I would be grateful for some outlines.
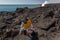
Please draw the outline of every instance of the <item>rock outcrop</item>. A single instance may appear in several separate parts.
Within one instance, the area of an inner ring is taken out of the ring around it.
[[[48,4],[43,7],[33,8],[33,9],[27,8],[27,7],[26,8],[17,8],[15,12],[0,12],[0,40],[4,35],[3,35],[6,30],[9,29],[9,33],[11,31],[11,29],[17,28],[16,27],[19,28],[20,24],[21,21],[20,21],[22,19],[22,16],[25,18],[26,16],[30,17],[31,20],[32,20],[33,23],[33,26],[34,26],[36,32],[37,31],[39,36],[39,40],[60,40],[59,38],[60,38],[60,4],[58,3],[58,4]],[[19,36],[18,32],[17,31],[19,31],[19,29],[16,31],[17,33],[16,36],[14,37],[14,40],[30,40],[28,37],[25,38],[25,37],[23,37],[23,35],[21,35]],[[22,36],[23,38],[20,37],[20,36]],[[12,31],[15,32],[15,31]],[[6,36],[7,34],[5,35]],[[20,37],[20,38],[19,38]],[[59,38],[58,37],[59,37]]]

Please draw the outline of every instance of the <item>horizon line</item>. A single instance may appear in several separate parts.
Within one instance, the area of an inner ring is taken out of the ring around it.
[[[38,5],[43,3],[0,3],[0,5],[28,5],[26,4],[30,5],[33,4],[31,5],[35,4]],[[46,4],[52,4],[54,3],[49,3],[49,2]]]

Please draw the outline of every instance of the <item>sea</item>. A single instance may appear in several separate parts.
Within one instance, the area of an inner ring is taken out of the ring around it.
[[[3,11],[16,11],[17,8],[22,8],[26,7],[31,8],[36,8],[40,6],[36,4],[28,4],[30,5],[27,4],[23,5],[25,4],[21,5],[0,5],[0,12]]]

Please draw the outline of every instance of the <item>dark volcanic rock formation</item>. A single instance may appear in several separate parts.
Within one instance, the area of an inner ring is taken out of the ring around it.
[[[48,4],[43,7],[33,8],[33,9],[31,9],[26,7],[26,8],[17,8],[15,12],[0,12],[0,38],[5,38],[6,37],[7,38],[7,36],[6,36],[8,33],[6,33],[6,35],[3,35],[7,31],[11,33],[10,31],[13,30],[14,28],[16,28],[16,27],[19,28],[22,17],[22,15],[24,18],[27,17],[27,16],[30,17],[31,20],[32,20],[33,23],[33,25],[36,31],[38,32],[38,35],[39,35],[39,40],[60,40],[59,38],[60,38],[60,36],[59,36],[60,34],[59,33],[60,33],[60,4],[58,3],[58,4]],[[19,36],[18,32],[19,33],[19,31],[16,31],[14,30],[13,34],[17,32],[17,34],[16,35],[13,35],[15,37],[15,40],[20,40],[21,39],[21,40],[25,40],[26,39],[26,40],[29,40],[29,38],[25,36],[24,38],[23,35],[21,35]],[[19,38],[19,37],[22,36],[23,38]],[[18,35],[16,36],[16,35]],[[8,30],[7,30],[8,29]],[[18,30],[19,30],[19,29]],[[25,38],[26,37],[26,38]],[[59,38],[58,37],[59,37]]]

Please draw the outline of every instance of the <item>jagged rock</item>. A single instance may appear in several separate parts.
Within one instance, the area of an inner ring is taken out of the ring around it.
[[[50,11],[44,18],[51,17],[52,19],[54,15],[53,11]]]
[[[23,17],[26,18],[27,16],[30,17],[30,19],[32,20],[33,23],[33,26],[34,26],[36,32],[37,31],[39,36],[39,40],[54,40],[54,36],[56,37],[57,36],[57,31],[59,31],[60,32],[60,11],[59,10],[60,10],[60,4],[49,4],[49,5],[47,4],[46,6],[43,7],[33,8],[31,9],[26,7],[25,8],[17,8],[15,12],[0,12],[0,29],[5,29],[6,26],[10,30],[13,29],[17,27],[17,28],[20,28],[20,25],[21,23],[20,23],[23,15]],[[29,38],[26,38],[26,36],[23,35],[23,36],[21,36],[21,40],[31,40]],[[15,36],[14,40],[16,39],[16,40],[18,39],[19,40],[20,38],[19,34],[17,34],[17,36]],[[14,30],[14,33],[16,33],[16,30]],[[55,36],[54,34],[56,34]],[[3,33],[5,33],[3,32]],[[19,31],[19,30],[18,30]],[[18,33],[18,32],[17,32]],[[23,38],[22,38],[23,37]]]
[[[55,23],[57,22],[53,22],[50,26],[49,24],[49,28],[48,26],[45,30],[45,28],[41,28],[42,30],[49,31],[49,29],[53,28],[54,26],[55,28]]]
[[[24,9],[22,8],[17,8],[16,11],[18,13],[22,12],[23,14]]]
[[[0,29],[3,29],[7,27],[5,23],[1,23],[0,25]]]

